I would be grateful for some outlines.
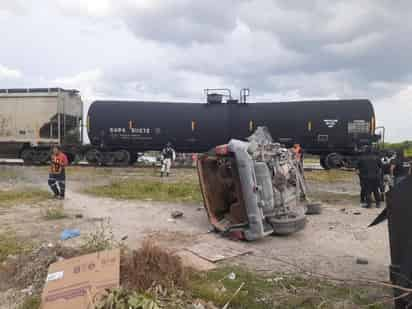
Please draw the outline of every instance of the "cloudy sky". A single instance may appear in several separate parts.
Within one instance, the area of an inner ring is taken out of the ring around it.
[[[285,1],[267,0],[71,0],[0,0],[0,88],[15,87],[63,87],[79,89],[87,102],[99,98],[120,98],[203,101],[203,87],[230,87],[237,93],[241,87],[251,87],[251,100],[270,101],[321,98],[369,98],[374,104],[379,125],[387,127],[387,139],[394,141],[412,138],[412,1],[366,0],[329,1],[325,0]]]

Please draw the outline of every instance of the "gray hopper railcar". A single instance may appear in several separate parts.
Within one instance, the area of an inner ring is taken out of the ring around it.
[[[82,122],[83,104],[81,98],[77,90],[67,90],[59,88],[32,88],[28,89],[0,89],[0,157],[5,158],[22,158],[27,163],[31,163],[44,164],[50,159],[50,148],[54,145],[60,145],[67,154],[70,161],[73,160],[78,150],[82,143]]]

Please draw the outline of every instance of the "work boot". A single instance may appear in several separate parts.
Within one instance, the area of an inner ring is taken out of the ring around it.
[[[376,203],[376,208],[380,208],[381,207],[381,203],[379,202]]]
[[[360,204],[361,208],[368,208],[368,206],[365,202],[361,202]]]

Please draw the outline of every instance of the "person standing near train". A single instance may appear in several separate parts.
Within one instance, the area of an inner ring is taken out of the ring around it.
[[[360,158],[357,167],[359,174],[361,186],[361,203],[363,198],[367,204],[362,203],[362,207],[369,208],[371,207],[371,198],[372,192],[375,199],[376,207],[379,208],[380,207],[381,197],[379,192],[381,172],[382,165],[380,158],[376,154],[372,152],[371,146],[366,146],[363,153]]]
[[[166,173],[166,176],[169,176],[172,163],[176,158],[176,154],[175,151],[172,147],[171,143],[169,141],[164,149],[163,147],[163,149],[161,154],[162,160],[161,173],[161,177],[163,177]]]
[[[50,187],[54,194],[55,198],[61,199],[65,199],[65,182],[66,178],[65,173],[65,168],[68,164],[68,160],[66,156],[60,149],[58,146],[54,146],[52,150],[51,162],[48,183]]]

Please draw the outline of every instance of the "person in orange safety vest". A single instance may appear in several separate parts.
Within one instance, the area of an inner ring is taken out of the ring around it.
[[[55,197],[59,199],[65,199],[65,168],[68,164],[68,160],[66,156],[60,149],[58,146],[54,146],[52,150],[51,162],[48,182],[49,186],[53,192]]]

